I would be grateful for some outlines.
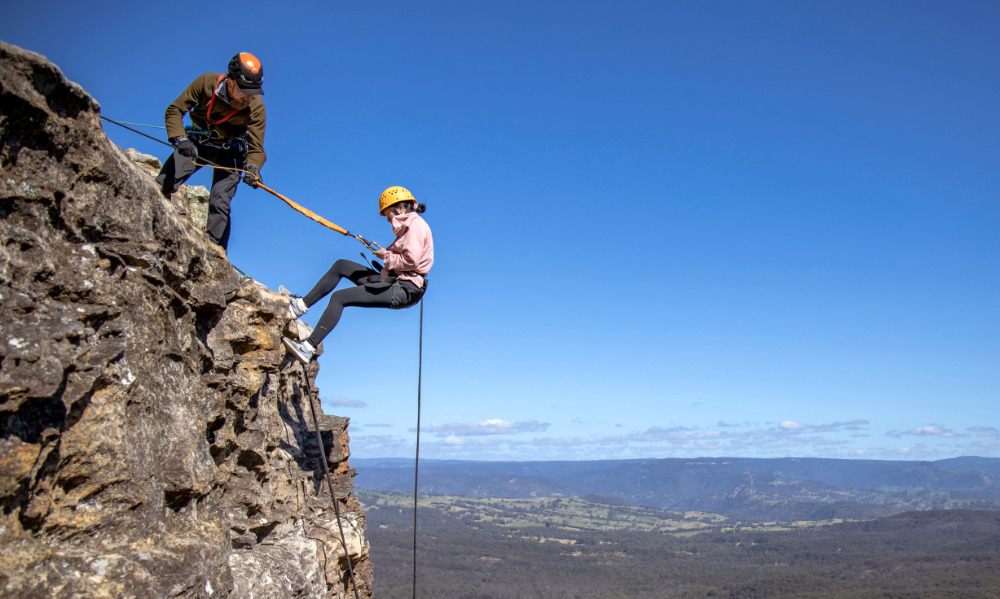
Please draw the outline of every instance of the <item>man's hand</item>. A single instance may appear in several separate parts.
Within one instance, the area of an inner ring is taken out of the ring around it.
[[[175,139],[177,150],[177,152],[183,156],[190,158],[195,158],[198,154],[196,145],[187,136],[180,136]]]
[[[260,183],[262,183],[262,179],[259,174],[259,167],[254,164],[247,164],[244,169],[246,171],[243,176],[242,181],[247,184],[255,188],[257,188]]]

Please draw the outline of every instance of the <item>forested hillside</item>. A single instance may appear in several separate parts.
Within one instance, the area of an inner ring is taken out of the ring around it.
[[[948,509],[1000,509],[1000,476],[992,472],[1000,469],[1000,460],[988,458],[961,458],[939,462],[852,460],[805,458],[760,459],[733,458],[702,458],[698,459],[622,460],[568,462],[485,462],[421,461],[420,492],[481,498],[580,497],[591,495],[614,497],[644,506],[675,510],[704,510],[742,519],[775,520],[871,519],[905,511]],[[413,462],[402,460],[357,460],[358,486],[364,490],[406,492],[413,490]]]

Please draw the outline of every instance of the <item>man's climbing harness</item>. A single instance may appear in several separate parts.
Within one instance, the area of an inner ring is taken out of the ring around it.
[[[295,210],[314,221],[330,229],[349,237],[356,239],[372,252],[383,248],[376,243],[368,240],[358,234],[355,234],[320,216],[308,209],[300,205],[269,187],[265,186],[260,180],[259,174],[249,170],[219,165],[203,157],[191,158],[197,166],[202,166],[220,170],[234,171],[242,174],[251,176],[256,182],[254,187],[262,189],[279,198]],[[102,119],[117,125],[176,150],[175,145],[137,130],[120,121],[117,121],[101,115]]]
[[[196,125],[190,125],[185,127],[185,132],[188,137],[196,141],[199,145],[211,147],[224,150],[231,150],[240,154],[245,158],[249,150],[249,143],[245,135],[233,137],[222,137],[217,131],[213,130],[204,129]]]
[[[322,467],[328,486],[336,517],[342,545],[344,550],[348,573],[352,584],[355,599],[360,599],[357,582],[354,575],[349,552],[343,527],[337,499],[332,483],[332,479],[329,471],[326,452],[321,433],[312,392],[305,364],[301,364],[310,405],[317,441],[319,447]]]
[[[234,109],[220,119],[215,121],[210,120],[217,93],[213,93],[207,107],[206,118],[209,127],[224,122],[239,112],[240,109]],[[219,85],[220,87],[227,74],[221,74],[216,82],[217,92]]]

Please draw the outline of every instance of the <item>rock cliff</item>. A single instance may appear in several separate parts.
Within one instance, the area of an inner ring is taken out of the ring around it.
[[[353,496],[346,419],[318,414],[347,543],[345,551],[323,474],[310,405],[318,365],[304,368],[284,352],[279,336],[289,323],[283,296],[237,274],[191,216],[190,198],[162,198],[150,175],[104,136],[97,102],[41,56],[0,42],[0,447],[0,595],[7,597],[295,597],[338,598],[355,596],[346,567],[350,558],[361,596],[371,597],[371,570],[364,533],[365,515]]]

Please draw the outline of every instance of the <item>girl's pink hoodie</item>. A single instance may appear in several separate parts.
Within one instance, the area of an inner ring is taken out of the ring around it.
[[[397,236],[394,242],[387,247],[383,257],[384,267],[381,274],[389,274],[388,271],[394,271],[398,278],[410,281],[422,289],[424,285],[424,277],[430,270],[434,261],[434,249],[430,226],[415,212],[409,212],[401,215],[394,215],[391,219],[393,233]]]

